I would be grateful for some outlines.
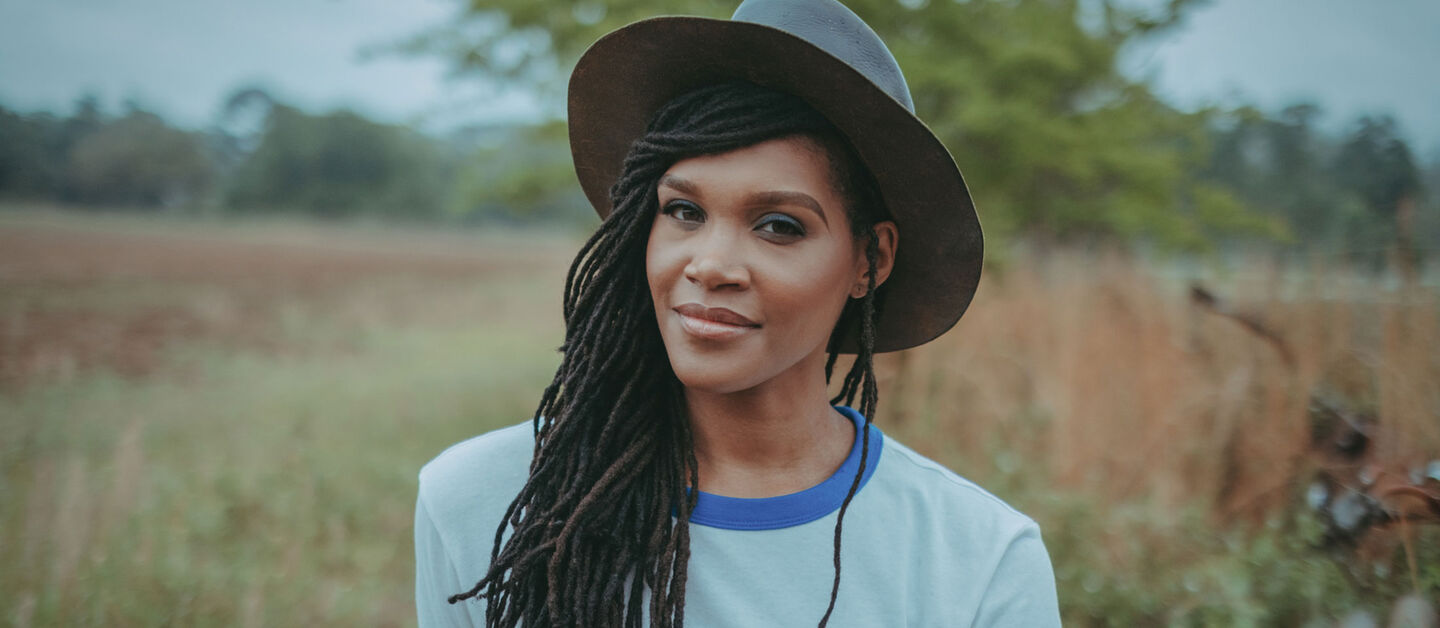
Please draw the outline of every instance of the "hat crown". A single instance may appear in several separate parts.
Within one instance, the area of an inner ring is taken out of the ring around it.
[[[768,26],[788,33],[806,41],[851,66],[913,114],[914,106],[906,81],[894,56],[875,32],[853,12],[836,0],[744,0],[730,19]]]

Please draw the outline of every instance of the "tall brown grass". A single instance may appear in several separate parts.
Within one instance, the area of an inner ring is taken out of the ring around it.
[[[1063,590],[1072,600],[1098,594],[1097,573],[1135,574],[1118,587],[1144,586],[1147,575],[1173,577],[1177,595],[1157,595],[1171,605],[1206,587],[1192,578],[1224,552],[1255,563],[1246,532],[1281,526],[1280,533],[1297,535],[1293,521],[1304,514],[1303,491],[1318,470],[1311,437],[1310,399],[1313,394],[1337,395],[1379,417],[1368,462],[1384,472],[1405,474],[1440,456],[1440,311],[1435,290],[1418,286],[1397,288],[1345,271],[1306,269],[1285,271],[1263,262],[1240,266],[1246,273],[1200,268],[1178,273],[1169,265],[1150,268],[1129,256],[1061,253],[1022,259],[1002,273],[987,274],[971,308],[956,329],[934,342],[878,361],[884,390],[880,419],[892,434],[1017,504],[1048,526]],[[1196,305],[1187,294],[1193,280],[1224,296],[1226,310],[1275,334],[1270,341],[1235,318]],[[1241,567],[1212,578],[1216,587],[1248,577]],[[1141,613],[1130,620],[1142,623],[1175,621],[1175,615]],[[1237,594],[1260,606],[1274,603],[1251,592]],[[1316,550],[1313,536],[1293,547]],[[1065,577],[1085,580],[1066,589]],[[1093,615],[1082,622],[1108,625]],[[1067,514],[1080,503],[1083,515]],[[1167,583],[1149,582],[1159,592]]]
[[[1381,426],[1373,441],[1380,461],[1407,469],[1440,455],[1440,313],[1435,292],[1422,288],[1387,290],[1350,276],[1344,296],[1314,280],[1283,287],[1279,271],[1209,282],[1239,308],[1277,332],[1294,357],[1291,365],[1277,348],[1232,319],[1211,313],[1189,302],[1186,283],[1148,272],[1131,258],[1057,254],[986,278],[971,308],[954,331],[932,343],[879,361],[887,394],[884,418],[923,449],[982,476],[990,474],[987,450],[1009,450],[1030,475],[1063,490],[1082,491],[1105,504],[1140,499],[1171,506],[1201,502],[1226,513],[1262,512],[1289,497],[1282,494],[1300,472],[1309,444],[1308,399],[1338,378],[1359,378],[1371,387]]]

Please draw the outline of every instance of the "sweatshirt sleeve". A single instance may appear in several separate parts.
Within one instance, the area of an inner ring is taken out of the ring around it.
[[[1057,627],[1061,626],[1053,570],[1037,525],[1031,522],[1014,537],[1002,556],[991,578],[976,615],[975,626]]]
[[[483,624],[483,605],[472,600],[450,605],[447,598],[452,595],[467,590],[474,584],[462,585],[450,557],[446,551],[442,537],[427,511],[422,497],[417,502],[414,525],[416,569],[415,589],[418,624],[421,628],[440,627],[465,627]],[[480,614],[472,615],[478,609]]]

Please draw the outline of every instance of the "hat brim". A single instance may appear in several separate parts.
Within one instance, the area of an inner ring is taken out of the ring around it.
[[[875,352],[902,350],[928,342],[951,328],[961,318],[976,291],[983,261],[983,237],[972,201],[960,171],[942,143],[917,117],[851,66],[799,37],[762,24],[697,17],[660,17],[633,23],[607,35],[588,48],[571,75],[568,91],[569,138],[577,176],[587,198],[602,218],[610,213],[609,190],[633,141],[643,134],[654,112],[673,98],[702,86],[737,78],[799,96],[827,118],[844,134],[874,177],[899,234],[895,265],[886,283],[886,303],[876,329]],[[857,342],[851,333],[840,351],[855,354]]]

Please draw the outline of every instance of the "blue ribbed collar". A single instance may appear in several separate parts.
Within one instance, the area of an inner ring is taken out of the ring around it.
[[[847,406],[835,406],[839,411],[855,423],[857,435],[847,458],[831,477],[813,487],[791,494],[765,498],[740,498],[717,495],[701,491],[690,519],[692,523],[730,530],[767,530],[784,528],[804,524],[826,516],[840,508],[859,467],[862,448],[861,430],[864,425],[864,416]],[[879,464],[884,439],[880,430],[872,424],[869,430],[869,446],[866,466],[860,485],[862,490]]]

